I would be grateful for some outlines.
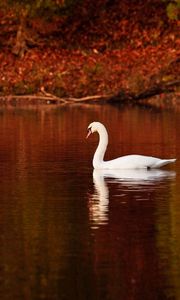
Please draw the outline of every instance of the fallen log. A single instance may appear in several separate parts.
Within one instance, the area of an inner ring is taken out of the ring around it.
[[[138,104],[143,100],[143,101],[152,97],[158,95],[165,93],[172,93],[176,91],[180,86],[180,80],[175,81],[166,83],[157,84],[151,87],[140,93],[135,93],[124,90],[121,90],[118,94],[114,95],[95,95],[82,97],[78,98],[72,97],[62,98],[52,94],[46,93],[43,88],[43,93],[35,95],[18,95],[0,96],[0,103],[15,104],[21,103],[26,104],[63,104],[86,103],[110,103],[127,104],[131,103]]]
[[[148,88],[146,90],[139,93],[129,92],[123,90],[114,96],[113,96],[107,101],[110,102],[125,102],[123,101],[130,102],[140,102],[138,101],[143,100],[165,93],[171,93],[175,92],[178,87],[180,87],[180,80],[176,80],[171,82],[155,84],[155,85]]]

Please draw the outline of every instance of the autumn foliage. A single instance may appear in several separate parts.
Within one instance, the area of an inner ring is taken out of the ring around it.
[[[179,24],[177,20],[171,20],[167,17],[165,4],[162,0],[136,1],[102,1],[89,0],[82,2],[74,1],[73,11],[50,14],[49,9],[46,15],[24,15],[24,19],[18,16],[14,7],[2,7],[0,13],[0,24],[1,28],[0,39],[1,50],[0,55],[0,95],[19,95],[49,93],[61,97],[81,97],[89,95],[115,95],[119,93],[131,93],[136,95],[155,85],[167,83],[179,80],[179,67],[180,63],[179,50]],[[61,7],[64,2],[60,1]]]

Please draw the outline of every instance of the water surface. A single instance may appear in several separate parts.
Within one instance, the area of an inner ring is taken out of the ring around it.
[[[135,153],[167,158],[180,157],[180,140],[178,132],[180,125],[180,113],[147,110],[140,108],[115,108],[107,106],[77,106],[56,108],[44,107],[14,108],[8,109],[0,108],[0,128],[1,132],[0,143],[0,224],[1,228],[0,239],[0,299],[31,299],[102,300],[180,299],[180,175],[180,162],[160,170],[150,171],[99,172],[92,169],[92,157],[99,138],[95,135],[85,140],[87,125],[94,120],[103,122],[107,126],[109,134],[109,144],[106,159],[114,158],[121,155]]]

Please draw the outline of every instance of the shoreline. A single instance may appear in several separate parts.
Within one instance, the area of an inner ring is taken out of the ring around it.
[[[105,100],[100,96],[95,99],[86,101],[82,101],[82,99],[75,99],[68,101],[68,98],[65,99],[61,98],[47,96],[41,95],[18,95],[0,96],[0,107],[22,107],[27,106],[25,107],[32,106],[47,106],[45,107],[52,106],[57,107],[73,105],[113,105],[121,107],[128,107],[137,106],[147,108],[147,109],[152,108],[156,108],[164,110],[171,110],[180,111],[180,93],[174,93],[166,95],[161,95],[142,100],[135,103],[135,102],[126,101],[113,103],[108,101],[108,98]]]

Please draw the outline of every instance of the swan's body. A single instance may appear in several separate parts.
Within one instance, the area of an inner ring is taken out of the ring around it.
[[[154,157],[141,155],[129,155],[120,157],[112,160],[106,161],[104,161],[104,156],[108,143],[108,135],[107,131],[105,127],[102,123],[98,122],[92,122],[88,127],[88,133],[87,138],[91,133],[98,132],[99,136],[99,143],[94,155],[93,160],[93,165],[94,169],[145,169],[158,168],[170,163],[175,162],[176,159],[162,159]]]

